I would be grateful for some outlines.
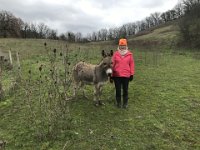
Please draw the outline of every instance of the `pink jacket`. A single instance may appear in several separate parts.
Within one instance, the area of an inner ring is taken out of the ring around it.
[[[123,58],[120,53],[117,50],[113,55],[112,59],[113,65],[113,72],[112,76],[115,77],[131,77],[129,76],[134,75],[134,62],[132,53],[129,50],[124,56]]]

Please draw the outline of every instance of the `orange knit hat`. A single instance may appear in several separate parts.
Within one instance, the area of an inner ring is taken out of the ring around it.
[[[125,39],[120,39],[119,41],[119,45],[122,45],[127,46],[127,40]]]

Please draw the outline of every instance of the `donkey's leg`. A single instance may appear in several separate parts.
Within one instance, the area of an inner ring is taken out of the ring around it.
[[[82,82],[81,81],[81,86],[80,87],[82,91],[83,95],[86,99],[90,99],[86,96],[84,86],[85,84]]]
[[[100,97],[101,92],[102,88],[101,90],[102,85],[101,84],[97,84],[95,85],[94,94],[94,102],[96,106],[100,105],[104,105],[105,104],[101,102]]]
[[[98,84],[95,84],[94,87],[94,97],[93,102],[94,100],[94,105],[97,106],[99,105],[99,101],[98,92],[99,94]]]
[[[106,105],[102,102],[101,98],[102,92],[102,85],[99,85],[99,93],[97,94],[99,94],[98,98],[99,96],[99,102],[98,100],[99,104],[100,105]]]
[[[78,89],[79,87],[79,82],[74,82],[74,86],[73,89],[74,89],[73,93],[73,97],[76,98]]]
[[[101,97],[102,93],[102,86],[99,86],[99,97]]]

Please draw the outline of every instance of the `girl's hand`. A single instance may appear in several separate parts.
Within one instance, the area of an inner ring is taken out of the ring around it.
[[[133,79],[133,75],[131,75],[129,79],[129,81],[132,81]]]
[[[110,79],[110,83],[113,83],[113,77],[110,77],[109,81]]]

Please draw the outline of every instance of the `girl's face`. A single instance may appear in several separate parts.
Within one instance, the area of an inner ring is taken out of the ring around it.
[[[127,50],[127,46],[125,45],[120,45],[119,48],[121,50]]]

